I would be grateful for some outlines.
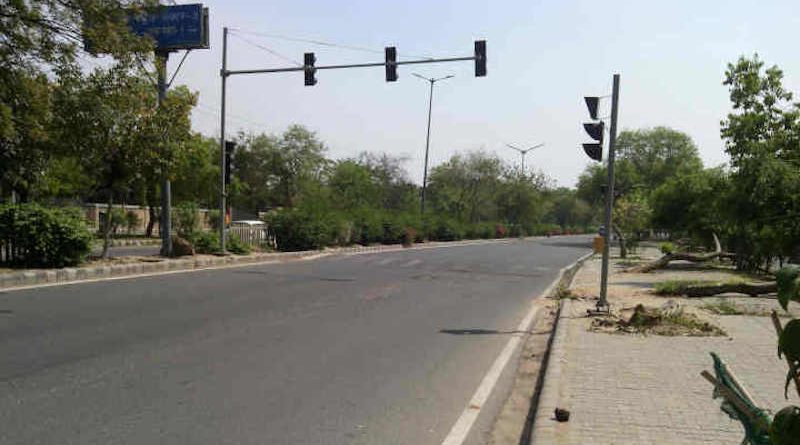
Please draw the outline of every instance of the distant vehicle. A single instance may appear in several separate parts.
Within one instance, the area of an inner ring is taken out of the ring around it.
[[[266,226],[266,225],[263,221],[257,220],[235,220],[237,221],[232,221],[230,224],[231,226],[250,227]]]
[[[606,233],[606,229],[604,225],[601,225],[598,229],[598,235],[604,237]]]

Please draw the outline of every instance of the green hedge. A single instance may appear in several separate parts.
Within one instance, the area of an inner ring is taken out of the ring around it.
[[[4,251],[5,263],[13,266],[34,267],[58,267],[73,266],[82,262],[90,251],[93,237],[87,226],[84,218],[78,209],[48,208],[35,204],[0,205],[0,243]]]

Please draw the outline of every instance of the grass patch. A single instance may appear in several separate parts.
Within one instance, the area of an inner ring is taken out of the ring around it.
[[[563,285],[559,285],[555,293],[554,294],[553,298],[557,300],[568,299],[575,299],[579,297],[573,293],[568,287],[562,284]]]
[[[733,303],[724,299],[720,299],[713,303],[707,303],[701,306],[701,308],[717,315],[741,315],[746,313]]]

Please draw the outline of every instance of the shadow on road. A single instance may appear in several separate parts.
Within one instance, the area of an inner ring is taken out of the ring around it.
[[[504,331],[488,329],[441,329],[439,333],[454,335],[487,335],[510,334],[515,334],[519,333],[524,334],[530,334],[534,333],[530,331],[512,330],[506,330]]]

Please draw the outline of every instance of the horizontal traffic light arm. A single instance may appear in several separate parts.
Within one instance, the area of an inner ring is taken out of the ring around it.
[[[303,71],[307,68],[301,65],[297,67],[263,69],[241,70],[221,70],[221,75],[226,76],[245,74],[278,73],[283,72],[292,72]],[[435,59],[425,59],[401,61],[394,62],[397,65],[408,65],[415,64],[438,63],[476,60],[476,56],[466,56],[464,57],[445,58]],[[386,62],[375,62],[372,63],[332,65],[314,66],[312,69],[319,70],[350,68],[382,67],[386,66]]]

